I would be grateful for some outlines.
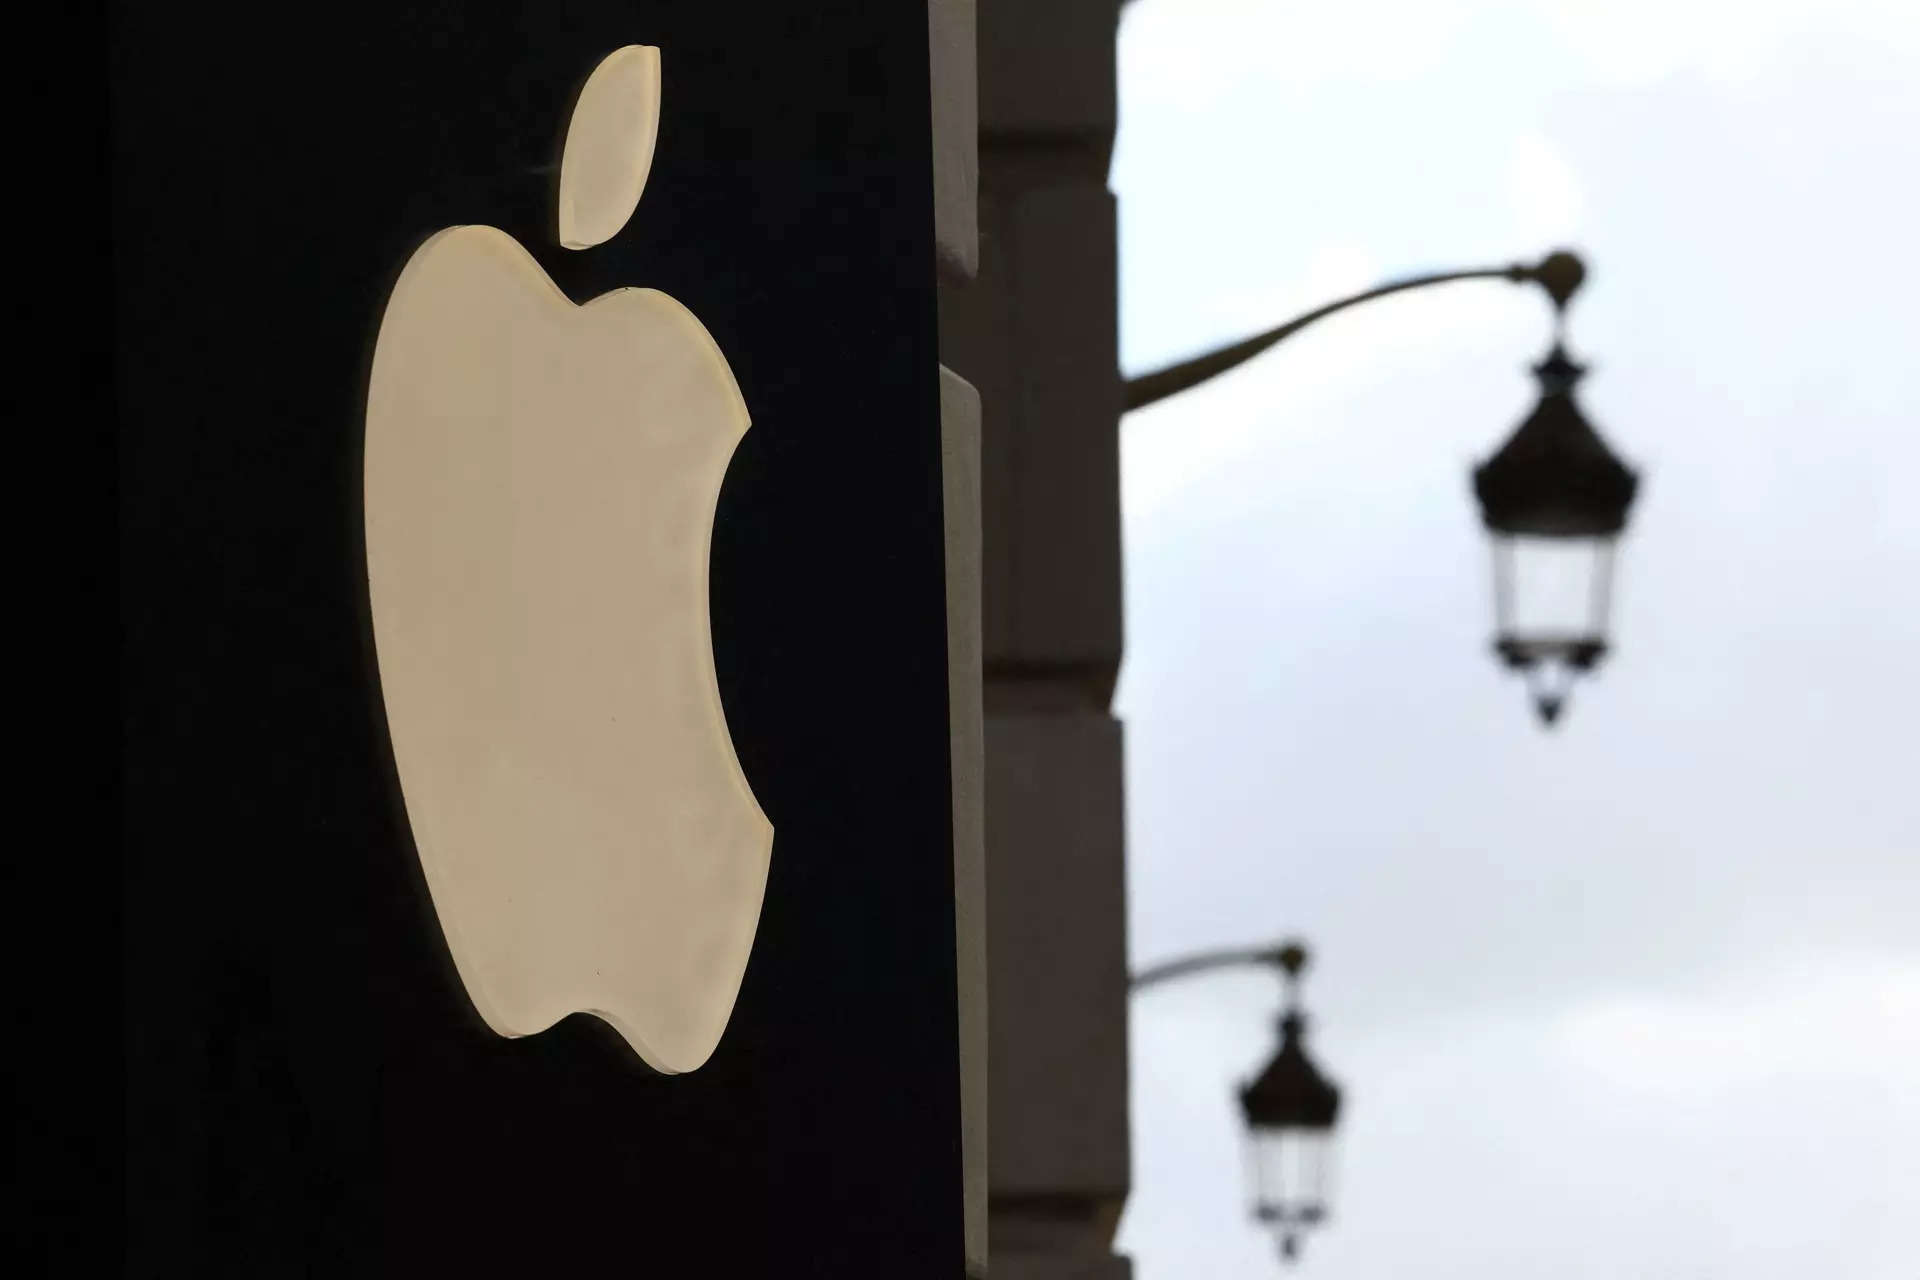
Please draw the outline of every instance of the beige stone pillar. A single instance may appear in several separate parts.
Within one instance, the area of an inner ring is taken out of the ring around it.
[[[953,826],[966,1267],[970,1277],[984,1277],[988,1260],[988,1011],[981,563],[980,402],[976,388],[944,365],[940,371],[943,489],[945,516]],[[974,0],[928,0],[937,264],[942,287],[964,287],[977,272],[977,78]]]

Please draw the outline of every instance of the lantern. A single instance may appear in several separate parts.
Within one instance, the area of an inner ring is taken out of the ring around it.
[[[1615,456],[1582,414],[1573,393],[1584,372],[1559,342],[1533,371],[1541,388],[1541,400],[1502,447],[1473,473],[1484,524],[1492,537],[1496,652],[1505,665],[1525,676],[1542,722],[1552,726],[1559,718],[1574,680],[1595,670],[1607,653],[1615,548],[1637,489],[1637,476]]]
[[[1331,1191],[1333,1129],[1339,1113],[1340,1092],[1311,1062],[1304,1047],[1305,1019],[1297,1006],[1297,977],[1306,960],[1304,949],[1292,944],[1279,957],[1288,977],[1288,1007],[1279,1022],[1280,1047],[1261,1072],[1239,1092],[1247,1130],[1249,1190],[1253,1217],[1276,1234],[1283,1259],[1296,1259],[1302,1234],[1327,1220]]]

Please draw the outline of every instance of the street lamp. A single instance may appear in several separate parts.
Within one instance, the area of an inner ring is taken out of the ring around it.
[[[1637,489],[1637,479],[1584,418],[1573,395],[1584,370],[1565,350],[1565,308],[1586,277],[1579,256],[1562,249],[1535,263],[1444,272],[1398,280],[1327,304],[1261,334],[1126,382],[1125,407],[1137,409],[1179,393],[1236,367],[1328,314],[1393,294],[1459,280],[1496,278],[1539,285],[1554,303],[1555,327],[1552,349],[1533,370],[1540,387],[1540,402],[1503,445],[1472,474],[1483,522],[1492,540],[1496,654],[1507,668],[1524,675],[1542,724],[1557,724],[1574,680],[1595,670],[1608,652],[1614,552]]]
[[[1495,650],[1503,662],[1526,677],[1542,722],[1556,723],[1572,680],[1594,669],[1607,653],[1614,548],[1637,490],[1637,476],[1614,455],[1580,411],[1573,392],[1586,370],[1569,356],[1564,347],[1564,307],[1584,277],[1584,268],[1571,254],[1556,254],[1542,264],[1543,282],[1555,304],[1556,332],[1552,350],[1533,370],[1541,388],[1540,402],[1496,453],[1474,472],[1473,483],[1494,548]]]
[[[1286,1003],[1278,1025],[1281,1043],[1263,1069],[1240,1089],[1238,1097],[1245,1123],[1250,1211],[1253,1218],[1275,1234],[1282,1259],[1290,1264],[1298,1258],[1302,1235],[1327,1221],[1331,1196],[1332,1142],[1340,1107],[1340,1090],[1317,1069],[1305,1049],[1306,1020],[1298,999],[1298,980],[1309,958],[1305,947],[1295,940],[1275,947],[1207,952],[1151,967],[1130,980],[1135,992],[1171,979],[1231,967],[1251,965],[1280,968],[1286,982]]]
[[[1301,1234],[1325,1221],[1331,1189],[1332,1132],[1339,1113],[1340,1090],[1322,1075],[1304,1051],[1305,1020],[1298,1003],[1297,978],[1306,961],[1306,950],[1295,943],[1281,949],[1280,962],[1287,979],[1287,1006],[1278,1024],[1282,1041],[1271,1060],[1239,1093],[1248,1133],[1249,1177],[1253,1216],[1276,1233],[1282,1257],[1290,1262],[1297,1258]]]

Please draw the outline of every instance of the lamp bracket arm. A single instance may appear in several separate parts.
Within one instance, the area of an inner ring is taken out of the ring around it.
[[[1319,320],[1352,307],[1395,294],[1457,281],[1480,279],[1503,279],[1516,283],[1537,283],[1549,294],[1558,316],[1584,279],[1585,267],[1575,254],[1562,250],[1551,254],[1536,264],[1514,263],[1506,266],[1474,268],[1416,275],[1396,280],[1332,301],[1256,335],[1203,354],[1124,381],[1123,413],[1151,405],[1230,371]]]
[[[1262,947],[1218,949],[1192,954],[1149,966],[1130,977],[1129,988],[1136,992],[1172,980],[1228,968],[1245,967],[1263,967],[1282,969],[1285,963],[1283,956],[1286,949],[1282,944]]]

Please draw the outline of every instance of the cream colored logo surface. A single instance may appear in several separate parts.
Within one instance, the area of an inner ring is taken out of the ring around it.
[[[708,549],[720,485],[749,416],[726,360],[702,325],[672,297],[642,288],[617,289],[576,308],[514,239],[490,226],[458,226],[436,233],[409,259],[389,298],[374,353],[367,406],[364,479],[367,564],[379,671],[402,793],[431,896],[468,995],[489,1026],[507,1037],[536,1033],[575,1010],[609,1021],[654,1069],[687,1072],[707,1060],[728,1021],[756,931],[773,835],[739,767],[720,706],[708,622]],[[569,126],[560,170],[559,234],[567,248],[587,248],[616,234],[635,209],[651,162],[661,94],[658,50],[634,45],[608,56],[586,81]]]

